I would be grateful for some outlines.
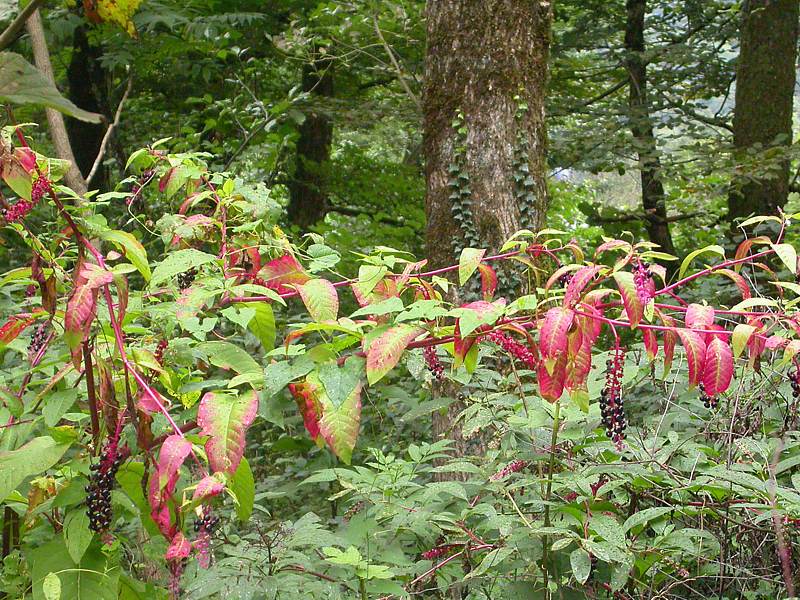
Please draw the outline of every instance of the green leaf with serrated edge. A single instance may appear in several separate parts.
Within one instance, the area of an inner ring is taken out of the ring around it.
[[[421,328],[410,325],[402,324],[391,327],[371,343],[367,352],[367,364],[366,369],[369,385],[376,383],[386,375],[399,361],[408,344],[425,331]]]
[[[459,285],[464,285],[470,278],[477,268],[486,253],[486,249],[464,248],[460,255],[458,270],[459,280]]]
[[[797,269],[797,255],[796,251],[792,245],[787,243],[783,243],[781,244],[772,244],[772,248],[790,272],[791,273],[795,273]]]
[[[247,351],[236,345],[229,342],[215,340],[202,343],[198,345],[198,351],[207,356],[209,362],[218,367],[228,370],[232,370],[238,374],[253,373],[261,374],[261,368],[258,363]]]
[[[41,436],[33,439],[16,450],[4,452],[0,452],[0,504],[18,486],[28,477],[41,475],[59,461],[68,448],[70,444],[59,444],[50,436]]]
[[[734,356],[735,358],[739,358],[753,334],[755,333],[756,329],[754,326],[747,324],[738,324],[734,329],[732,335],[732,345]]]
[[[335,287],[330,281],[323,279],[313,279],[303,284],[296,286],[302,300],[313,320],[317,322],[336,320],[338,314],[339,302],[338,295]]]
[[[274,347],[276,335],[274,312],[270,304],[263,302],[258,302],[254,303],[240,303],[235,305],[237,308],[244,309],[245,307],[254,310],[255,314],[247,323],[248,328],[260,341],[265,352],[271,351]]]
[[[93,533],[89,527],[89,519],[87,514],[83,507],[79,507],[69,512],[64,522],[63,534],[69,555],[76,564],[79,563],[82,557],[90,545],[93,538]]]
[[[127,232],[115,230],[109,231],[102,231],[100,236],[103,240],[112,242],[123,252],[126,257],[136,268],[142,275],[146,283],[151,277],[151,272],[146,251],[142,244],[131,234]]]
[[[212,470],[233,473],[238,467],[244,452],[246,431],[254,420],[258,409],[258,398],[255,390],[239,395],[233,395],[216,392],[206,393],[200,401],[197,418],[197,423],[201,430],[201,435],[208,436],[205,447]]]
[[[92,123],[101,123],[102,115],[82,110],[69,100],[62,96],[55,86],[37,69],[29,63],[20,55],[9,51],[5,51],[0,54],[0,102],[15,104],[30,104],[43,106],[54,109],[80,120]]]
[[[255,489],[254,477],[252,471],[246,458],[243,456],[236,470],[228,481],[228,486],[236,497],[236,510],[237,516],[241,522],[245,522],[249,519],[254,507]]]
[[[350,394],[339,406],[335,406],[325,391],[316,374],[310,373],[306,380],[320,390],[319,399],[322,411],[322,416],[319,421],[320,433],[336,456],[346,464],[350,464],[352,453],[358,436],[361,412],[361,386],[360,382]]]
[[[578,583],[582,585],[587,581],[591,572],[591,559],[588,553],[583,548],[579,548],[570,553],[570,563],[573,575]]]
[[[149,285],[152,287],[160,285],[179,274],[206,264],[211,263],[217,260],[216,256],[192,248],[188,248],[169,254],[162,262],[157,265],[152,274]]]
[[[717,254],[724,258],[725,256],[725,252],[724,248],[718,245],[711,245],[700,249],[696,250],[687,255],[683,261],[679,270],[679,278],[682,278],[694,259],[703,254],[708,253],[712,253]]]

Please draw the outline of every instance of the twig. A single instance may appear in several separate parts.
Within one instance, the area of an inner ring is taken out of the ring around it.
[[[4,50],[14,42],[19,33],[25,25],[28,19],[44,2],[44,0],[31,0],[31,2],[20,11],[14,20],[0,35],[0,51]]]
[[[113,122],[109,125],[102,140],[97,156],[89,173],[86,178],[86,183],[88,187],[99,170],[101,164],[106,153],[108,144],[112,134],[119,124],[121,117],[123,107],[131,91],[133,81],[132,77],[129,77],[126,89],[117,107]]]
[[[393,51],[386,41],[380,29],[379,23],[376,15],[373,13],[373,22],[376,33],[377,34],[397,73],[398,79],[404,90],[414,103],[417,109],[421,111],[422,107],[420,102],[416,95],[412,92],[405,79],[402,69],[397,61]]]

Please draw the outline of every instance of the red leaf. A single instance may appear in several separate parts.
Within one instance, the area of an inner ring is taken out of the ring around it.
[[[539,363],[537,370],[537,376],[541,397],[552,403],[558,401],[563,392],[566,375],[566,370],[567,356],[563,352],[554,362],[551,375],[543,363]]]
[[[254,390],[237,395],[209,392],[204,395],[200,402],[196,421],[201,429],[201,435],[209,436],[205,446],[210,466],[214,472],[234,473],[238,467],[244,452],[246,431],[255,419],[258,407],[258,397],[256,392]]]
[[[688,375],[690,388],[696,386],[701,380],[703,376],[703,369],[705,361],[706,345],[700,334],[690,330],[681,328],[676,331],[686,351],[688,366]]]
[[[688,306],[685,317],[685,322],[687,328],[694,329],[707,329],[713,324],[715,316],[715,312],[713,307],[693,303]]]
[[[9,318],[9,319],[0,329],[0,344],[8,344],[15,339],[31,324],[35,321],[35,318],[31,318],[26,315],[16,315]]]
[[[489,265],[481,262],[477,267],[481,275],[481,279],[483,299],[486,301],[491,301],[496,291],[498,283],[498,278],[494,269]]]
[[[316,443],[320,435],[319,421],[322,415],[322,411],[317,392],[317,387],[307,381],[299,383],[290,383],[288,387],[297,404],[303,418],[304,425],[310,436]]]
[[[634,280],[633,274],[625,271],[617,271],[613,276],[617,284],[625,309],[628,319],[632,327],[636,327],[641,320],[644,314],[644,307],[637,292]]]
[[[258,273],[258,277],[264,280],[266,287],[273,289],[279,293],[288,293],[293,291],[292,285],[300,285],[312,279],[304,270],[294,256],[287,254],[265,264]]]
[[[179,561],[186,558],[190,555],[192,546],[188,539],[184,535],[182,532],[178,532],[173,538],[166,552],[165,557],[166,561]]]
[[[730,346],[718,337],[714,337],[707,346],[706,350],[703,377],[704,390],[706,394],[712,397],[724,392],[728,389],[732,378],[733,370],[733,356]]]
[[[219,495],[224,490],[224,486],[214,475],[207,475],[200,481],[195,489],[193,496],[193,500],[200,501]]]
[[[654,360],[658,352],[659,346],[656,334],[652,329],[645,329],[642,334],[645,348],[647,352],[648,357],[650,361]]]
[[[402,324],[391,327],[371,343],[367,351],[367,362],[366,366],[367,378],[370,385],[374,384],[386,375],[399,361],[408,344],[425,331],[421,328],[406,324]]]
[[[586,266],[578,270],[571,278],[567,286],[564,298],[564,306],[571,309],[577,302],[586,286],[593,280],[603,267],[598,265]]]
[[[732,280],[739,290],[743,299],[750,299],[752,295],[749,285],[743,276],[736,272],[729,269],[721,269],[715,272],[726,276]]]
[[[587,378],[591,370],[592,348],[592,342],[587,338],[583,336],[580,330],[577,330],[570,334],[569,351],[569,359],[567,367],[567,375],[564,386],[570,392],[580,389],[584,389]]]
[[[546,313],[541,329],[540,336],[540,348],[543,356],[547,359],[552,359],[556,358],[567,350],[568,340],[567,334],[573,322],[575,315],[574,311],[563,307],[554,307]]]
[[[169,539],[172,539],[177,530],[172,521],[169,503],[174,493],[179,476],[180,468],[186,458],[191,452],[191,443],[180,435],[175,434],[168,437],[162,445],[159,455],[159,460],[155,471],[150,478],[148,494],[152,517],[162,534]]]
[[[626,252],[631,250],[631,243],[621,240],[610,240],[598,246],[595,252],[595,258],[605,252],[616,249],[621,248],[625,248]]]
[[[768,245],[772,243],[770,239],[766,236],[757,236],[757,237],[745,239],[738,247],[735,254],[735,260],[741,259],[748,255],[753,245],[760,244],[766,244]],[[745,263],[739,263],[734,266],[734,269],[737,273]]]

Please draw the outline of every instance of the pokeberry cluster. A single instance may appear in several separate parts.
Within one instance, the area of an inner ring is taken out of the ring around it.
[[[211,543],[212,535],[219,525],[220,519],[212,514],[210,507],[205,507],[202,518],[196,519],[194,523],[194,529],[197,535],[194,545],[198,555],[198,561],[201,568],[209,568],[211,560]]]
[[[30,357],[34,356],[41,350],[48,338],[49,322],[44,322],[38,326],[31,337],[28,348],[28,353]]]
[[[34,182],[32,186],[31,197],[31,201],[21,199],[4,211],[3,216],[8,223],[12,223],[20,221],[25,218],[38,203],[46,193],[50,191],[50,183],[45,176],[39,176]]]
[[[438,357],[434,346],[428,346],[423,349],[423,355],[427,367],[436,380],[442,380],[444,376],[444,367]]]
[[[535,369],[537,365],[536,357],[532,350],[527,346],[519,342],[508,335],[498,330],[494,330],[486,334],[485,338],[493,342],[499,346],[513,357],[521,362],[530,369]]]
[[[561,286],[565,288],[567,287],[571,280],[573,275],[572,273],[565,273],[560,276],[558,280]]]
[[[518,459],[511,462],[507,465],[492,475],[490,478],[491,481],[497,481],[503,479],[510,474],[518,472],[525,468],[528,464],[528,461],[520,460]]]
[[[624,350],[617,345],[614,350],[613,356],[607,360],[606,385],[602,391],[600,405],[603,424],[606,430],[606,435],[619,446],[626,437],[625,429],[627,425],[621,391],[621,385],[624,363]]]
[[[700,398],[707,409],[716,409],[718,405],[718,397],[709,395],[705,392],[705,388],[702,382],[698,386],[700,394]]]
[[[144,171],[139,177],[136,183],[131,187],[131,194],[126,201],[126,205],[130,206],[140,198],[143,187],[151,180],[154,175],[154,171],[150,169]]]
[[[161,365],[163,365],[163,361],[164,353],[168,345],[168,341],[165,339],[161,339],[158,344],[156,350],[154,354],[155,360]]]
[[[792,391],[792,395],[795,400],[800,396],[800,370],[796,370],[791,371],[788,375],[788,377],[791,383]]]
[[[92,464],[90,468],[92,472],[89,485],[86,487],[89,522],[89,528],[96,533],[108,529],[111,524],[113,514],[111,504],[111,492],[114,486],[116,474],[123,460],[123,456],[118,452],[116,440],[112,439],[106,446],[99,462]]]
[[[633,275],[636,292],[639,299],[642,304],[646,304],[653,297],[654,287],[652,279],[653,275],[649,264],[644,261],[638,261],[633,267]]]
[[[205,511],[203,518],[195,519],[194,524],[194,531],[200,533],[198,532],[204,531],[212,534],[218,527],[220,523],[219,517],[213,515],[210,511]]]
[[[464,546],[457,544],[442,544],[428,550],[421,554],[421,558],[425,560],[435,560],[441,557],[452,554],[457,550]]]
[[[188,270],[177,275],[177,279],[178,287],[182,290],[184,290],[191,286],[195,279],[197,274],[197,270],[193,268]]]

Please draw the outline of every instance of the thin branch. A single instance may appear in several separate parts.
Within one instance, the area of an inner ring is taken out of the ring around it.
[[[420,102],[416,95],[411,90],[406,81],[402,70],[391,48],[386,41],[380,29],[378,20],[376,15],[373,14],[373,22],[375,31],[382,43],[385,50],[389,57],[392,64],[396,70],[399,82],[407,94],[412,100],[419,111],[421,111],[422,107]]]
[[[4,50],[13,43],[31,15],[42,5],[44,4],[44,0],[31,0],[31,2],[20,11],[14,20],[0,35],[0,51]]]
[[[89,173],[86,178],[86,185],[89,186],[99,170],[107,150],[107,146],[114,131],[118,126],[120,122],[123,107],[131,91],[133,82],[132,77],[129,77],[126,89],[118,105],[113,121],[108,127],[102,140],[97,156]]]

